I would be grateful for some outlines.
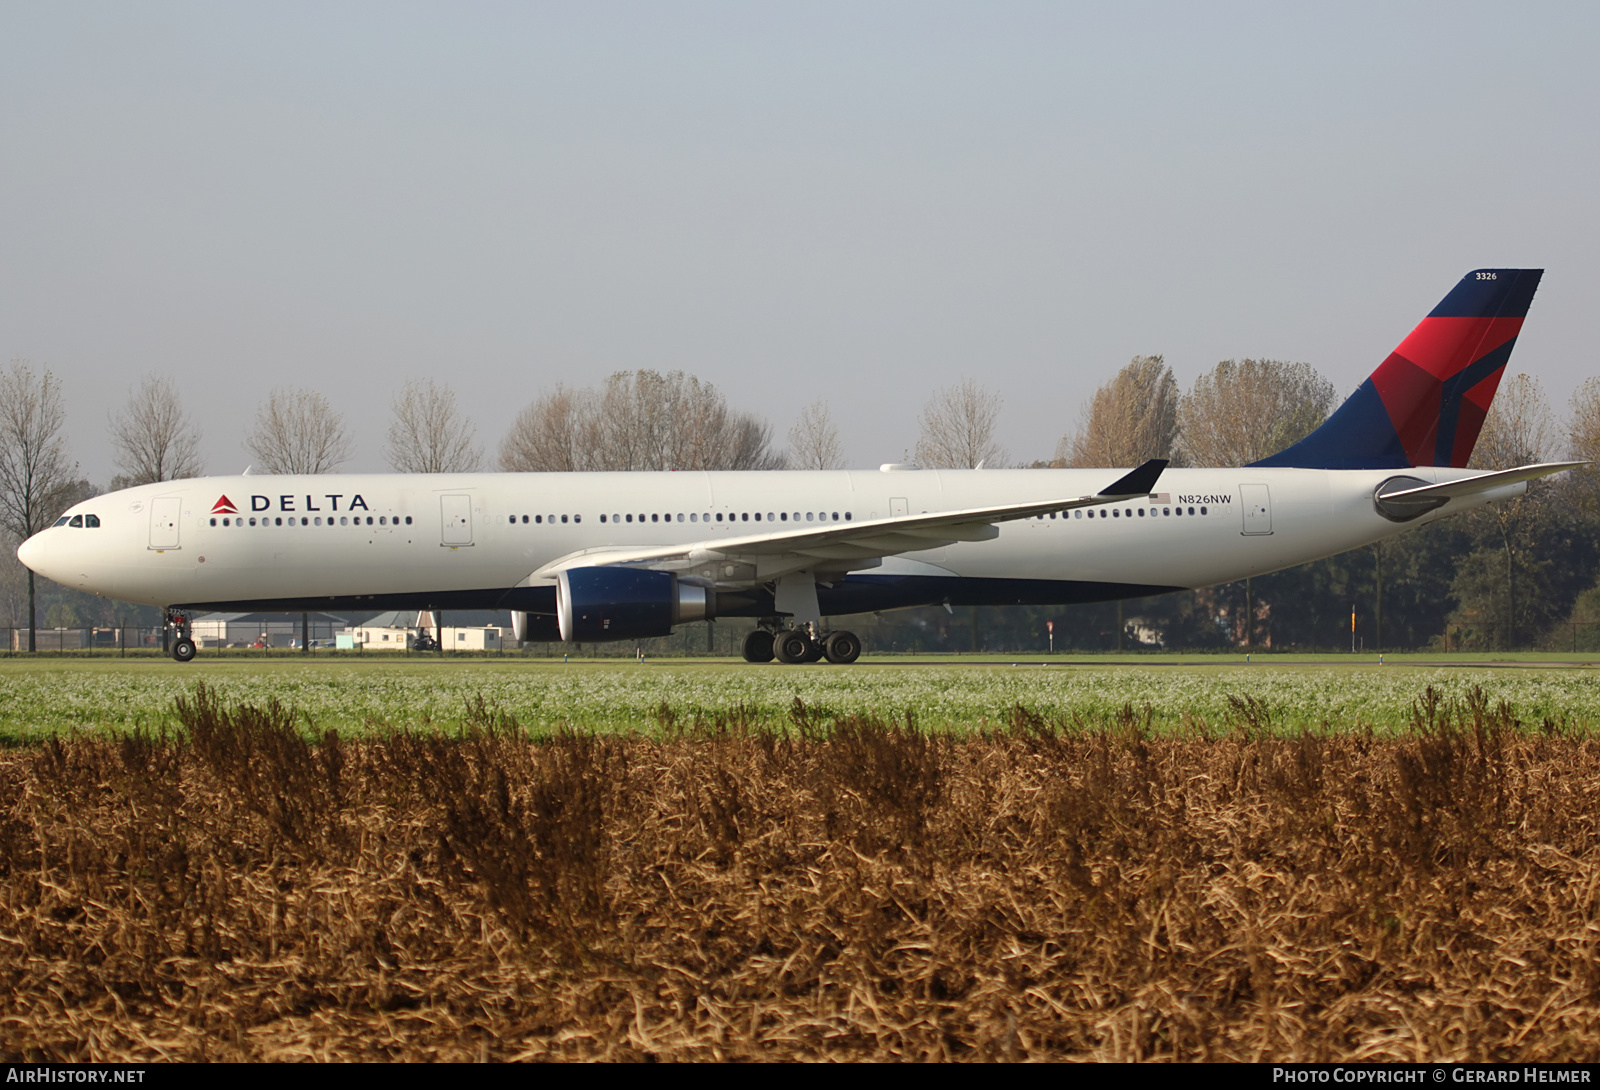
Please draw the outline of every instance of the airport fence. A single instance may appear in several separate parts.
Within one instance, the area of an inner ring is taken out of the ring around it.
[[[518,646],[508,630],[498,645],[482,649],[418,649],[410,632],[392,642],[355,643],[341,647],[336,631],[311,629],[309,646],[302,646],[302,637],[279,631],[262,633],[258,638],[225,640],[200,636],[196,641],[202,654],[246,658],[370,658],[398,660],[429,658],[600,658],[737,656],[749,623],[736,620],[682,626],[670,636],[600,644],[566,644],[556,641],[532,641]],[[173,634],[162,626],[35,628],[31,651],[27,626],[0,627],[0,657],[134,658],[167,656]],[[1600,621],[1563,622],[1545,629],[1492,623],[1451,629],[1425,647],[1374,646],[1359,638],[1353,650],[1359,654],[1404,650],[1479,653],[1503,651],[1600,652]],[[1250,650],[1265,654],[1349,651],[1350,646],[1286,647],[1230,645],[1189,648],[1170,642],[1158,647],[1141,644],[1130,636],[1121,653],[1238,653]],[[869,652],[896,654],[932,654],[974,650],[964,645],[957,647],[901,647],[888,640],[878,643],[870,629],[862,633]],[[975,650],[988,653],[1049,654],[1048,643],[1012,636],[991,647],[985,638]],[[1055,654],[1081,653],[1084,649],[1071,647],[1058,633]]]

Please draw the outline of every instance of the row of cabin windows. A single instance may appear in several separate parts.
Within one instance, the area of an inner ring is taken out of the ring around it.
[[[852,521],[852,512],[830,512],[766,512],[764,520],[762,512],[712,513],[667,514],[659,515],[659,521],[718,523],[753,522],[827,522]],[[646,522],[646,514],[612,514],[609,519],[614,523]],[[650,514],[647,520],[653,523],[658,521],[658,515]],[[607,522],[607,515],[600,515],[601,522]]]
[[[762,513],[719,514],[699,513],[678,513],[674,519],[678,522],[711,522],[762,521]],[[842,521],[840,512],[768,513],[765,520],[769,522],[814,522]],[[673,522],[673,514],[644,514],[610,515],[610,521],[616,523]],[[97,528],[101,525],[98,516],[91,514],[63,516],[53,525],[58,526]],[[1185,507],[1161,507],[1159,514],[1164,517],[1207,515],[1207,506]],[[1078,510],[1071,512],[1072,518],[1123,517],[1122,509],[1112,508],[1108,510]],[[365,526],[401,525],[401,517],[365,516]],[[559,516],[520,515],[521,524],[555,524]],[[223,517],[220,521],[221,526],[245,526],[247,521],[244,517],[233,518]],[[301,526],[323,526],[325,521],[320,517],[310,518],[300,517],[297,524]],[[261,526],[285,526],[283,517],[263,518],[259,520]],[[338,518],[338,525],[363,525],[362,516]],[[1141,507],[1126,510],[1126,517],[1146,517],[1146,508]],[[560,515],[560,523],[581,523],[581,515]],[[1058,518],[1058,512],[1035,516],[1040,520]],[[252,517],[248,519],[248,526],[258,526],[258,519]],[[844,512],[842,520],[848,522],[852,520],[852,513]],[[509,519],[510,524],[517,524],[520,516],[512,515]],[[219,520],[213,516],[208,523],[214,527],[219,525]],[[412,516],[404,516],[404,525],[412,525]],[[287,525],[297,525],[295,517],[289,517]],[[329,527],[336,525],[331,515],[326,522]],[[1156,509],[1149,508],[1150,517],[1156,517]],[[609,519],[606,515],[601,515],[600,520],[603,524]],[[1059,512],[1061,518],[1068,518],[1068,512]]]
[[[75,528],[99,528],[101,523],[97,515],[91,514],[82,514],[73,516],[62,515],[52,526],[60,526],[65,525]]]
[[[335,519],[329,515],[325,524],[322,517],[308,518],[291,516],[286,521],[281,517],[268,518],[263,516],[259,521],[260,526],[335,526]],[[398,516],[366,516],[364,522],[361,516],[340,516],[336,525],[374,526],[401,525],[403,520]],[[224,516],[220,521],[222,527],[234,526],[243,527],[248,521],[243,517],[229,518]],[[258,518],[250,517],[247,524],[253,527],[258,525]],[[212,517],[208,523],[215,528],[219,523],[217,517]],[[411,516],[405,516],[403,525],[411,525],[413,520]]]
[[[1070,517],[1081,518],[1108,518],[1146,516],[1146,508],[1140,507],[1129,509],[1110,508],[1110,510],[1100,509],[1097,514],[1095,509],[1072,511]],[[1186,513],[1190,516],[1205,516],[1208,512],[1207,506],[1185,508],[1181,507],[1163,507],[1158,511],[1153,507],[1149,509],[1149,517],[1157,517],[1158,513],[1161,517],[1182,516]],[[1048,519],[1058,518],[1058,512],[1049,512]],[[1068,512],[1060,512],[1060,517],[1064,519],[1070,516]],[[1042,514],[1035,517],[1043,521],[1047,516]]]
[[[673,522],[706,523],[763,522],[763,513],[695,513],[652,513],[599,515],[600,523],[668,523]],[[852,513],[825,512],[768,513],[764,516],[766,522],[827,522],[852,521]],[[509,515],[508,524],[556,524],[558,515],[545,516]],[[571,515],[570,522],[581,523],[581,515]],[[558,520],[565,525],[569,520],[569,516],[561,515]]]

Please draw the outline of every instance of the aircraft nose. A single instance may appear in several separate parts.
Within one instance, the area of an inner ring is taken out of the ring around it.
[[[42,552],[38,539],[39,535],[36,534],[20,543],[17,548],[16,553],[18,560],[26,567],[37,572],[37,564]]]
[[[58,575],[60,566],[59,562],[52,564],[52,553],[43,540],[46,532],[41,532],[25,540],[17,547],[16,554],[19,561],[30,570],[37,574],[59,581]]]

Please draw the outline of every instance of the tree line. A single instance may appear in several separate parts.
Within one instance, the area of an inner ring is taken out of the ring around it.
[[[1037,650],[1045,645],[1045,621],[1055,621],[1058,647],[1337,648],[1356,613],[1357,645],[1486,649],[1537,644],[1600,647],[1600,477],[1590,468],[1530,486],[1528,494],[1352,553],[1238,584],[1132,602],[1071,607],[904,611],[871,621],[878,644],[912,650]],[[1000,437],[1001,396],[971,379],[934,392],[924,406],[912,459],[924,468],[1127,467],[1157,456],[1180,466],[1240,467],[1289,446],[1322,424],[1336,401],[1334,387],[1309,364],[1259,359],[1223,360],[1183,391],[1162,356],[1139,356],[1085,400],[1076,428],[1060,437],[1052,457],[1011,464]],[[761,416],[731,407],[717,387],[692,375],[641,370],[614,373],[593,388],[558,385],[525,406],[502,437],[492,462],[505,471],[840,469],[846,464],[837,427],[825,400],[803,406],[781,449]],[[14,558],[14,543],[50,524],[63,508],[98,493],[67,455],[61,387],[52,373],[15,360],[0,377],[0,526],[12,540],[0,586],[0,620],[33,628],[40,588]],[[1600,458],[1600,378],[1587,380],[1562,421],[1555,418],[1534,379],[1519,374],[1504,380],[1475,450],[1472,466],[1497,469],[1557,457]],[[117,468],[110,489],[201,475],[200,434],[170,378],[150,374],[106,421]],[[317,391],[284,386],[270,392],[241,440],[253,473],[335,473],[356,447],[342,415]],[[382,452],[391,469],[407,473],[467,472],[490,468],[491,460],[449,386],[421,378],[395,392]],[[109,624],[142,612],[48,584],[43,588],[47,625]]]

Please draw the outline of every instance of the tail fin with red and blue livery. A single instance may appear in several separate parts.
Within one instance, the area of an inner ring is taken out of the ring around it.
[[[1337,469],[1399,469],[1417,466],[1466,466],[1544,270],[1486,269],[1469,272],[1342,406],[1305,439],[1253,466]]]

